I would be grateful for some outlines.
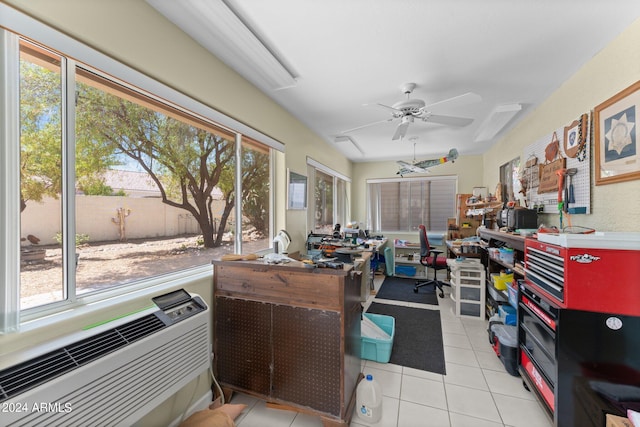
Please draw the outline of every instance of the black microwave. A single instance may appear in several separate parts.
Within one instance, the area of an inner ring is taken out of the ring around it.
[[[537,229],[538,212],[536,210],[524,209],[516,209],[511,208],[507,209],[500,210],[498,217],[499,221],[499,226],[508,228],[509,230],[524,229]]]

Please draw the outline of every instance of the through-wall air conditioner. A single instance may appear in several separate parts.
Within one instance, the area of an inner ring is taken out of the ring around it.
[[[180,290],[153,298],[151,308],[60,338],[24,352],[13,353],[0,359],[0,424],[7,426],[130,426],[136,422],[203,372],[209,370],[211,358],[211,337],[208,307],[200,297]]]

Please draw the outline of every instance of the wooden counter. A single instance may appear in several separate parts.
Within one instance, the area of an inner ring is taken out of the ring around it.
[[[509,247],[519,251],[524,251],[524,245],[525,239],[522,235],[507,232],[503,232],[495,230],[484,229],[480,229],[478,233],[481,238],[488,241],[495,240],[500,241],[506,243]]]
[[[222,386],[254,395],[268,401],[320,416],[325,426],[345,426],[349,424],[355,401],[355,390],[360,374],[360,317],[362,309],[360,302],[361,273],[348,267],[343,270],[324,268],[307,268],[296,265],[268,265],[258,261],[214,261],[214,345],[216,377]]]

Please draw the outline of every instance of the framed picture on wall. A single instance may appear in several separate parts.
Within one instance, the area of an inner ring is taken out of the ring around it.
[[[288,169],[287,178],[287,208],[291,210],[303,210],[307,208],[307,177],[289,170]]]
[[[499,171],[502,194],[501,202],[506,203],[510,201],[514,201],[521,188],[520,182],[518,178],[518,173],[520,165],[520,157],[518,157],[500,166],[500,171]]]
[[[594,108],[595,178],[595,185],[601,185],[626,181],[640,178],[640,159],[637,140],[638,134],[637,126],[640,115],[640,80]]]

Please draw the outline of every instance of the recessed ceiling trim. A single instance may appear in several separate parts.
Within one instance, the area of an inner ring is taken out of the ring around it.
[[[334,137],[336,138],[334,139],[335,143],[348,142],[350,142],[364,157],[365,155],[365,151],[361,148],[359,144],[357,144],[355,140],[349,136],[341,135],[339,135]]]
[[[146,0],[149,4],[196,41],[234,70],[263,90],[277,90],[295,86],[297,77],[273,52],[239,16],[222,0]]]
[[[513,103],[515,104],[508,104],[496,106],[486,119],[483,122],[479,127],[474,139],[475,142],[489,141],[495,137],[511,120],[522,108],[521,104]]]

